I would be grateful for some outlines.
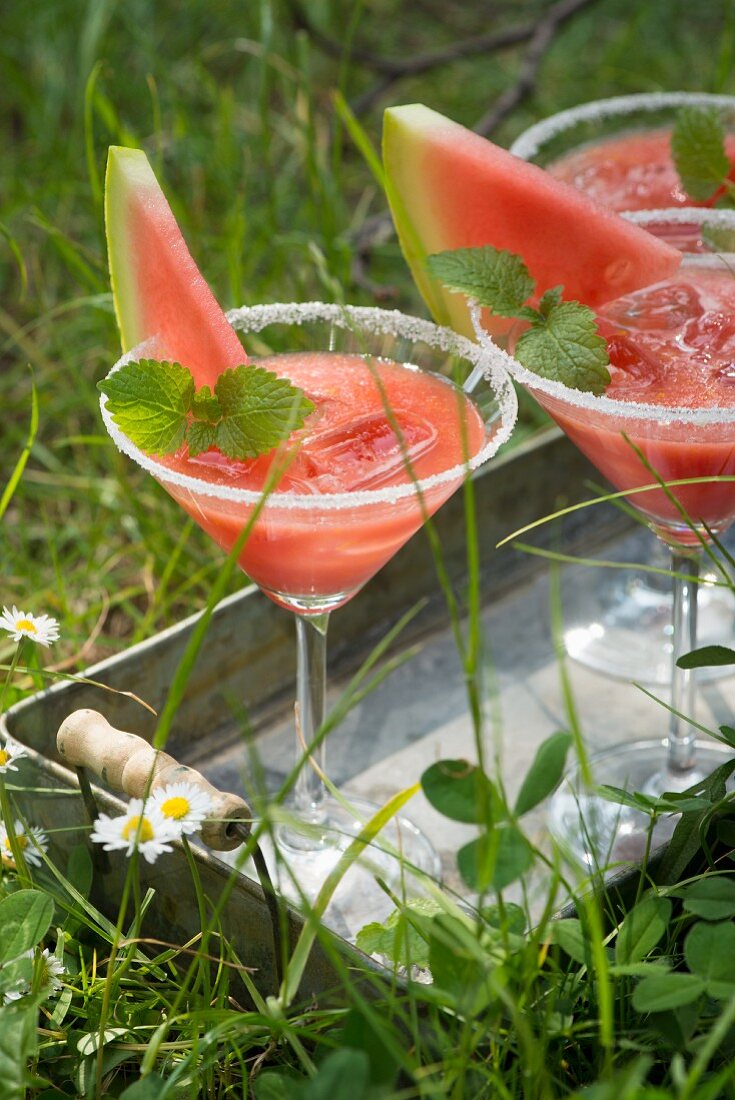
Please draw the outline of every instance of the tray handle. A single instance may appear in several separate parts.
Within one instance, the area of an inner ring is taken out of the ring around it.
[[[150,780],[150,791],[177,781],[189,782],[209,795],[213,803],[212,817],[201,824],[201,836],[204,843],[214,851],[229,851],[241,844],[250,831],[252,813],[246,801],[236,794],[221,792],[197,771],[179,763],[171,756],[155,749],[141,736],[114,728],[101,713],[90,709],[80,709],[70,714],[62,723],[57,734],[57,746],[60,756],[70,765],[91,770],[114,791],[138,798],[144,797]]]

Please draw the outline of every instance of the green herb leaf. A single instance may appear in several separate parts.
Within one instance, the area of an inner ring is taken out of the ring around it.
[[[230,458],[249,459],[268,452],[302,424],[314,406],[297,387],[264,368],[244,365],[224,371],[216,381],[214,395],[207,385],[196,391],[191,373],[180,364],[146,359],[125,365],[97,386],[108,398],[107,407],[115,423],[145,453],[157,455],[173,453],[185,439],[192,456],[216,446]]]
[[[696,201],[707,201],[722,185],[730,170],[730,163],[725,150],[725,131],[717,109],[686,106],[679,109],[672,132],[671,145],[673,159],[684,188],[689,196]]]
[[[550,305],[542,320],[522,333],[517,342],[514,351],[515,357],[528,369],[543,377],[561,382],[564,386],[601,395],[610,381],[606,341],[597,332],[594,313],[588,307],[576,302],[560,302]]]
[[[539,302],[538,312],[547,317],[552,308],[560,304],[562,300],[563,287],[557,285],[545,292]]]
[[[514,317],[534,291],[534,281],[521,257],[510,252],[486,246],[478,248],[465,248],[433,254],[427,258],[427,266],[431,275],[442,282],[449,290],[461,293],[473,298],[497,315]]]
[[[534,292],[535,282],[521,257],[507,251],[487,247],[467,248],[432,254],[426,261],[430,273],[450,290],[463,293],[496,315],[520,318],[531,325],[518,339],[514,351],[516,358],[529,370],[541,376],[558,381],[567,387],[598,394],[603,393],[610,380],[607,344],[598,332],[594,312],[579,302],[562,302],[563,287],[559,286],[548,289],[541,298],[537,310],[525,304]]]
[[[194,420],[188,426],[185,437],[190,456],[195,456],[205,452],[216,444],[217,429],[215,425],[204,420]]]
[[[288,381],[260,367],[242,366],[222,372],[215,385],[215,393],[222,411],[222,418],[217,425],[216,445],[225,455],[235,458],[252,458],[269,451],[296,429],[302,426],[305,419],[314,406],[301,392]]]
[[[192,410],[195,417],[215,425],[221,418],[222,410],[218,398],[212,394],[209,387],[205,385],[200,390],[195,393],[192,404]]]
[[[107,407],[115,423],[137,447],[149,454],[159,455],[174,452],[183,440],[195,390],[195,384],[190,372],[180,364],[144,359],[126,364],[109,377],[98,383],[98,387],[108,398]]]

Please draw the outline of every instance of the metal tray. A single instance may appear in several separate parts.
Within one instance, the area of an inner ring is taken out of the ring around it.
[[[419,600],[426,603],[399,641],[419,644],[419,656],[402,667],[337,730],[327,753],[333,779],[378,798],[415,779],[439,750],[455,756],[472,753],[463,685],[430,550],[421,532],[347,606],[335,614],[330,630],[330,679],[335,686],[357,666],[388,627]],[[247,782],[240,724],[245,710],[267,778],[275,783],[293,763],[292,710],[295,650],[291,617],[250,586],[217,606],[166,750],[201,771],[218,787],[242,792]],[[528,728],[519,749],[518,770],[554,721],[533,698],[533,679],[548,664],[551,650],[548,630],[539,632],[536,588],[546,575],[543,560],[495,544],[509,532],[587,494],[584,484],[595,472],[559,431],[554,430],[497,458],[474,479],[483,584],[502,691],[512,709],[518,686],[530,689],[532,703],[514,712],[539,729]],[[77,775],[64,766],[56,751],[56,730],[71,711],[87,707],[103,712],[112,725],[150,738],[155,720],[127,696],[75,681],[60,683],[15,705],[0,719],[0,728],[29,749],[16,785],[33,789],[16,795],[22,812],[35,824],[50,830],[51,857],[63,867],[74,845],[84,842],[89,820],[80,796]],[[133,692],[159,711],[198,616],[194,616],[84,671],[84,675],[122,692]],[[275,977],[272,933],[262,892],[256,883],[242,875],[228,903],[222,927],[244,964],[256,968],[256,983],[266,992],[273,992]],[[196,908],[184,856],[179,852],[151,866],[141,862],[143,885],[157,891],[146,921],[146,934],[182,944],[196,933]],[[562,528],[540,527],[534,541],[582,551],[629,530],[630,522],[616,509],[596,506],[567,517]],[[464,507],[461,491],[434,517],[450,578],[460,583],[466,570]],[[337,983],[331,948],[316,943],[302,983],[303,995],[323,993]],[[446,873],[451,878],[456,850],[467,827],[447,828],[425,804],[411,813],[428,833],[439,834]],[[97,876],[96,905],[114,919],[120,899],[125,860],[111,860],[107,873]],[[216,899],[228,879],[230,869],[216,856],[197,850],[196,857],[205,892]],[[121,813],[123,802],[98,782],[93,789],[100,810]],[[330,942],[348,958],[354,958],[354,949],[335,935]],[[297,936],[301,919],[291,912],[290,938]]]

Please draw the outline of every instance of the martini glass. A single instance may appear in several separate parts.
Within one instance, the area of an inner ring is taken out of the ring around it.
[[[295,616],[297,639],[297,761],[312,745],[325,719],[327,629],[330,613],[351,599],[463,482],[509,438],[517,412],[515,393],[501,353],[425,321],[393,311],[316,303],[291,303],[236,309],[227,317],[243,335],[251,361],[290,378],[316,405],[302,429],[272,454],[246,463],[231,461],[214,449],[192,459],[186,451],[161,459],[142,453],[114,423],[102,398],[104,424],[120,449],[149,472],[226,552],[250,525],[238,562],[265,594]],[[277,830],[276,870],[282,889],[296,899],[312,900],[345,847],[377,807],[331,798],[325,784],[325,750],[323,740],[299,771],[288,822]],[[344,878],[326,919],[346,936],[392,906],[370,877],[375,868],[395,883],[400,866],[393,856],[372,843],[359,878]],[[408,818],[393,820],[387,846],[401,853],[401,863],[437,876],[440,868],[433,847]],[[165,357],[165,350],[154,342],[127,354],[116,366],[143,355]],[[269,492],[266,482],[278,462],[281,477]]]
[[[697,647],[697,581],[705,543],[725,532],[735,518],[735,482],[706,480],[686,485],[672,485],[676,480],[735,475],[735,255],[704,251],[709,234],[733,234],[735,211],[694,211],[700,222],[699,251],[684,255],[681,269],[671,279],[607,304],[597,313],[600,329],[609,343],[612,380],[604,397],[581,392],[536,375],[512,360],[508,368],[616,489],[633,493],[627,498],[670,552],[673,593],[671,708],[667,732],[650,740],[621,744],[591,760],[594,781],[654,795],[690,788],[726,759],[721,746],[711,739],[696,741],[695,729],[685,716],[694,716],[695,684],[692,672],[677,668],[677,658]],[[614,806],[596,795],[579,772],[566,778],[550,805],[550,831],[585,864],[598,865],[612,859],[637,859],[643,854],[648,820],[642,813]],[[640,216],[661,226],[694,216],[692,211],[652,211]],[[658,825],[657,841],[674,827],[669,817]],[[480,314],[475,307],[472,318],[482,339]]]
[[[535,163],[619,213],[695,205],[683,189],[670,154],[670,134],[678,111],[685,106],[716,109],[730,135],[729,153],[735,161],[735,97],[702,93],[675,92],[619,96],[591,102],[554,114],[523,132],[511,147],[512,153]],[[632,562],[630,569],[609,570],[586,583],[571,585],[565,595],[565,648],[571,657],[586,666],[609,675],[654,684],[668,683],[671,672],[672,636],[672,589],[666,575],[636,570]],[[713,585],[714,574],[708,570],[701,578],[698,606],[700,644],[729,644],[735,624],[735,609],[731,591]],[[698,225],[684,218],[651,225],[652,230],[683,251],[698,247]],[[660,544],[652,543],[644,563],[666,569],[666,554]],[[711,668],[698,671],[700,680],[731,674],[729,668]],[[639,560],[637,540],[633,551]]]

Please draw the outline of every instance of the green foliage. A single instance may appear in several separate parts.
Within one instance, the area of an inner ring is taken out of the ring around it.
[[[492,65],[483,54],[397,77],[370,68],[370,56],[415,57],[488,31],[488,12],[466,4],[301,4],[321,33],[342,47],[339,58],[322,49],[318,32],[299,29],[294,3],[270,0],[240,6],[164,3],[59,3],[5,6],[0,62],[3,71],[0,258],[4,456],[0,546],[5,600],[40,607],[64,620],[62,661],[76,669],[202,607],[219,568],[206,537],[190,527],[156,484],[121,461],[100,425],[96,384],[120,354],[101,230],[101,170],[109,143],[143,146],[170,183],[173,206],[189,245],[222,305],[326,296],[423,311],[394,239],[375,230],[387,211],[366,159],[377,141],[385,99],[427,101],[472,126],[518,74],[526,44],[509,45]],[[508,802],[499,779],[465,762],[426,778],[436,809],[478,833],[462,857],[467,880],[487,894],[432,892],[440,913],[401,899],[397,915],[369,933],[396,967],[380,975],[336,957],[340,986],[324,999],[264,1002],[236,965],[216,924],[210,937],[211,969],[197,957],[197,946],[133,942],[136,928],[123,921],[123,941],[90,899],[93,871],[84,847],[55,878],[46,866],[34,874],[33,900],[21,897],[14,873],[2,871],[0,906],[19,896],[2,936],[34,948],[34,958],[2,964],[7,977],[34,980],[41,945],[62,955],[69,974],[57,995],[35,992],[0,1009],[0,1083],[8,1098],[71,1095],[258,1097],[444,1097],[617,1100],[705,1099],[733,1095],[732,1020],[727,1018],[730,970],[716,974],[701,927],[729,929],[728,863],[735,827],[726,807],[723,776],[689,799],[670,857],[656,873],[659,899],[673,902],[666,930],[638,962],[615,962],[640,956],[658,926],[634,902],[578,889],[576,916],[554,922],[552,894],[540,918],[528,905],[528,878],[545,854],[534,849],[531,817],[560,769],[565,735],[558,735]],[[621,92],[692,86],[733,91],[732,28],[720,3],[673,10],[668,0],[603,0],[567,23],[541,64],[533,91],[494,135],[505,144],[533,120],[577,101]],[[540,16],[549,5],[527,0],[492,11],[492,31]],[[608,991],[614,1010],[611,1042],[599,1042],[605,994],[594,952],[609,962]],[[217,419],[211,394],[194,400],[202,447]],[[422,985],[402,968],[429,961],[434,985]],[[51,900],[61,933],[54,932],[35,894]],[[644,870],[639,889],[645,906],[654,869]],[[604,942],[594,932],[587,908],[597,911]],[[730,933],[717,931],[718,950],[730,949]],[[27,692],[29,681],[20,676],[9,695]],[[103,1022],[106,989],[114,1009]],[[141,900],[142,937],[149,933]]]
[[[179,364],[146,359],[125,364],[97,385],[107,397],[107,407],[115,423],[137,447],[149,454],[163,455],[175,452],[185,440],[192,455],[199,454],[214,444],[227,456],[236,459],[249,459],[268,452],[302,424],[314,405],[288,381],[263,368],[244,365],[223,371],[216,381],[213,395],[207,386],[197,394],[191,373]]]
[[[674,161],[685,191],[694,200],[704,202],[710,199],[718,189],[722,187],[730,171],[730,161],[725,150],[725,129],[717,109],[686,106],[680,109],[673,129],[671,147]]]
[[[432,276],[442,281],[450,290],[463,293],[496,315],[518,318],[526,323],[513,344],[514,356],[531,372],[578,390],[602,394],[610,381],[606,340],[597,331],[595,314],[590,308],[578,302],[563,302],[561,286],[544,292],[536,309],[525,304],[534,291],[535,283],[521,257],[507,251],[484,246],[476,248],[463,248],[428,256],[427,266]]]
[[[443,283],[449,290],[464,294],[475,299],[499,316],[514,317],[532,294],[535,284],[522,258],[508,251],[488,247],[478,248],[463,248],[431,255],[427,259],[427,268],[432,276]]]

